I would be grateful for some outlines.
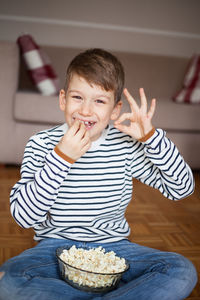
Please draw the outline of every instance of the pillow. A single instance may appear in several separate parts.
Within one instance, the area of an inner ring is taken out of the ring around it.
[[[200,56],[198,55],[194,55],[191,60],[187,71],[185,75],[182,88],[173,98],[174,101],[180,103],[184,103],[199,104],[200,102]]]
[[[27,34],[20,36],[17,40],[20,50],[25,62],[26,66],[28,70],[28,73],[33,83],[43,95],[57,95],[59,92],[59,81],[55,71],[51,65],[50,61],[46,54],[41,49],[30,35]]]

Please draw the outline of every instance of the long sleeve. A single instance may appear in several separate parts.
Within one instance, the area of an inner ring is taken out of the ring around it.
[[[176,147],[171,140],[166,137],[166,133],[162,129],[157,129],[151,138],[142,144],[143,148],[143,156],[140,151],[138,153],[132,164],[133,173],[133,177],[137,178],[142,182],[152,187],[157,189],[166,197],[172,200],[178,200],[184,198],[188,196],[193,192],[194,188],[194,183],[193,176],[192,172],[190,168],[186,163]]]
[[[39,222],[45,221],[47,213],[55,201],[57,196],[59,187],[65,178],[71,166],[72,165],[60,157],[53,149],[49,150],[43,139],[38,136],[34,136],[28,143],[25,149],[23,162],[21,169],[21,178],[14,186],[11,192],[10,197],[11,213],[18,224],[24,228],[28,228]]]
[[[165,135],[164,131],[158,128],[151,137],[143,142],[136,141],[113,127],[108,127],[100,139],[92,144],[91,148],[79,159],[75,162],[70,162],[57,151],[55,147],[66,130],[66,126],[62,125],[39,133],[30,139],[25,150],[23,162],[21,169],[21,178],[12,189],[10,198],[11,204],[11,213],[19,225],[26,228],[33,227],[35,232],[34,239],[38,241],[45,238],[67,238],[80,241],[113,242],[126,238],[130,232],[130,228],[124,216],[127,207],[132,198],[132,176],[148,185],[157,189],[166,197],[175,200],[188,196],[192,193],[194,186],[192,173],[175,146]]]

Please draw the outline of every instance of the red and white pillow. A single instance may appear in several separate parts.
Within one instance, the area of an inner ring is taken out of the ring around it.
[[[200,56],[195,54],[192,58],[187,71],[184,78],[183,85],[182,89],[173,97],[173,100],[178,103],[183,103],[200,104]]]
[[[49,59],[47,56],[30,35],[26,34],[21,36],[16,40],[20,48],[21,53],[23,57],[28,70],[29,75],[31,79],[34,84],[43,95],[57,95],[59,92],[59,80],[56,73],[53,68]]]

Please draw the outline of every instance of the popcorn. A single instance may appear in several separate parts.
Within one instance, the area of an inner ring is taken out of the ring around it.
[[[94,248],[88,249],[78,248],[74,245],[68,250],[65,249],[60,255],[61,260],[69,265],[65,265],[65,275],[70,280],[80,285],[98,288],[99,287],[104,287],[109,286],[115,283],[121,276],[116,276],[116,273],[122,273],[126,268],[126,264],[125,259],[117,256],[114,251],[107,252],[101,247]],[[88,273],[92,271],[94,273]]]

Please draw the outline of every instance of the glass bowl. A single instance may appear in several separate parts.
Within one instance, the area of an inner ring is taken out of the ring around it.
[[[73,287],[84,291],[96,293],[102,293],[110,291],[117,287],[123,274],[128,270],[129,266],[128,262],[125,260],[126,267],[122,272],[114,273],[100,273],[84,270],[80,268],[75,267],[63,261],[60,256],[63,250],[68,250],[71,246],[69,247],[61,247],[56,250],[56,254],[58,261],[61,278]],[[95,248],[82,247],[80,248],[86,250]]]

